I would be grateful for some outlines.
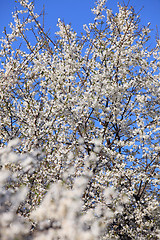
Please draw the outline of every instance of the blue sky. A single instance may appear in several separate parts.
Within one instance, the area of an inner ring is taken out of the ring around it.
[[[88,23],[92,21],[92,14],[90,10],[94,5],[94,0],[35,0],[36,9],[39,13],[45,4],[45,10],[46,14],[45,19],[45,24],[47,29],[51,28],[51,34],[55,34],[53,33],[59,29],[56,28],[57,20],[59,17],[67,23],[71,23],[74,30],[81,33],[83,24]],[[130,0],[130,5],[134,6],[135,10],[137,11],[144,7],[140,13],[143,26],[144,25],[151,21],[151,26],[154,30],[152,34],[152,44],[154,44],[154,37],[156,33],[156,24],[160,33],[160,0]],[[0,37],[2,36],[2,32],[5,26],[7,27],[9,22],[13,21],[12,20],[11,12],[13,12],[16,5],[15,0],[0,0],[1,5],[0,10]],[[115,12],[118,0],[108,0],[108,4],[109,8],[112,8]],[[121,0],[118,2],[122,2]],[[127,0],[124,1],[127,2]]]

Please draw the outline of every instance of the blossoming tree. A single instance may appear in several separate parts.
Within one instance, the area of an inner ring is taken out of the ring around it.
[[[157,45],[151,51],[148,46],[150,30],[149,26],[141,27],[139,18],[135,13],[133,8],[123,5],[118,5],[119,11],[115,14],[107,8],[105,0],[99,0],[92,11],[94,15],[94,22],[84,26],[84,31],[80,38],[70,26],[59,20],[57,38],[52,39],[46,31],[40,21],[40,16],[34,12],[34,4],[26,0],[19,0],[21,8],[13,14],[14,21],[10,24],[11,33],[4,32],[4,36],[1,40],[0,99],[0,165],[0,200],[1,204],[0,215],[0,236],[2,240],[19,239],[66,239],[70,240],[113,239],[129,240],[136,239],[160,239],[159,206],[160,113],[160,75],[159,71],[160,61],[160,42],[157,38]]]

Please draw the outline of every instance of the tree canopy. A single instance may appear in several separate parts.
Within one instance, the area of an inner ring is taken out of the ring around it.
[[[74,240],[111,239],[131,240],[154,239],[160,239],[159,171],[160,147],[160,41],[157,36],[156,45],[152,50],[149,46],[150,30],[149,25],[141,27],[140,18],[131,6],[123,4],[118,4],[118,12],[114,14],[111,9],[107,8],[106,0],[98,0],[92,10],[94,17],[93,22],[83,26],[84,30],[80,37],[69,25],[58,19],[59,30],[53,39],[44,27],[42,14],[34,13],[34,4],[26,0],[19,0],[19,7],[13,14],[13,21],[10,25],[11,30],[9,34],[4,28],[4,35],[1,41],[0,60],[1,58],[0,79],[0,200],[1,205],[0,214],[0,239],[5,240],[43,240]]]

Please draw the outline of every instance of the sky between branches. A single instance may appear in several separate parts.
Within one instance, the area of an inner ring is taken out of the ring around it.
[[[43,9],[43,5],[45,5],[45,13],[46,11],[45,21],[46,31],[50,28],[50,32],[54,35],[57,30],[56,23],[57,25],[57,19],[60,18],[66,22],[64,23],[71,23],[74,30],[79,33],[82,31],[83,24],[87,24],[92,21],[93,15],[90,10],[94,5],[94,0],[53,0],[35,0],[35,4],[37,13],[38,13]],[[152,36],[151,43],[153,47],[155,43],[156,27],[157,26],[160,35],[160,0],[130,0],[130,4],[134,7],[137,12],[143,7],[139,15],[141,16],[141,22],[144,26],[149,22],[151,22],[151,28],[155,30],[151,34],[151,38]],[[2,32],[5,26],[6,28],[12,20],[12,14],[11,14],[14,10],[16,5],[15,0],[0,0],[0,37],[2,36]],[[114,13],[117,9],[117,0],[108,0],[108,7],[113,9]],[[119,0],[120,4],[123,0]],[[124,1],[127,3],[127,0]]]

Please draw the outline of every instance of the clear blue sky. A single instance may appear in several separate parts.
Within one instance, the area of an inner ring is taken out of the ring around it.
[[[71,23],[74,30],[81,32],[83,24],[91,22],[93,16],[90,10],[94,5],[94,0],[35,0],[36,8],[38,13],[43,7],[44,4],[46,13],[45,19],[46,29],[51,28],[52,35],[57,30],[56,25],[59,17],[67,23]],[[157,25],[160,35],[160,0],[130,0],[130,4],[135,8],[136,12],[143,7],[144,7],[141,12],[141,16],[142,24],[145,25],[149,22],[151,22],[151,26],[154,30],[152,37],[152,42],[154,45],[154,37],[156,32],[155,30]],[[12,21],[11,12],[13,12],[16,4],[14,0],[0,0],[0,36],[1,38],[4,26],[8,27],[8,23]],[[112,8],[115,12],[118,0],[108,0],[108,4],[109,8]],[[118,2],[122,2],[121,0]],[[127,2],[127,0],[124,1]]]

